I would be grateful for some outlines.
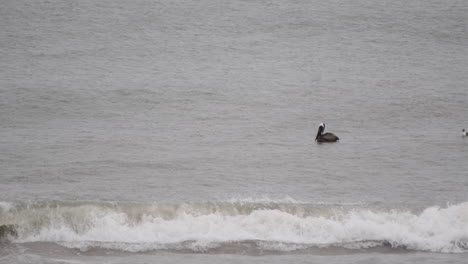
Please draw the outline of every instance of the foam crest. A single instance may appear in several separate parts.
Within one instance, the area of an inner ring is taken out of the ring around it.
[[[203,251],[234,245],[249,245],[263,250],[278,251],[300,250],[315,247],[341,247],[356,249],[383,246],[435,252],[454,253],[468,252],[468,202],[449,206],[445,208],[433,207],[418,210],[383,208],[359,206],[315,205],[290,202],[286,203],[234,202],[217,202],[170,204],[72,203],[68,202],[13,206],[0,214],[0,225],[16,225],[18,236],[12,240],[17,243],[30,242],[49,242],[58,243],[67,247],[85,250],[95,247],[135,252],[161,249]]]

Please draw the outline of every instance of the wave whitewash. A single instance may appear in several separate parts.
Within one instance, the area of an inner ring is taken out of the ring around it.
[[[130,252],[142,252],[160,250],[169,250],[177,252],[221,252],[236,254],[244,254],[247,247],[252,254],[271,254],[283,252],[309,252],[316,249],[337,248],[352,250],[387,247],[397,250],[422,251],[445,253],[468,253],[468,202],[452,205],[442,208],[437,206],[425,208],[392,208],[388,206],[368,205],[341,205],[311,204],[291,201],[287,202],[250,202],[231,200],[227,201],[170,204],[152,203],[82,202],[70,202],[66,201],[3,203],[0,210],[0,225],[15,230],[10,234],[4,234],[9,243],[30,243],[47,242],[84,251],[92,249],[106,249]]]

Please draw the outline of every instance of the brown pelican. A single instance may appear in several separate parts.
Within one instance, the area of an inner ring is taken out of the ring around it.
[[[323,142],[335,142],[339,140],[339,138],[335,135],[332,133],[327,133],[323,134],[323,133],[325,129],[325,124],[323,123],[322,122],[319,126],[318,132],[315,140],[320,143]]]

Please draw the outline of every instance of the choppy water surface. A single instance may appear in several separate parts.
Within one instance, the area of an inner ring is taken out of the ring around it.
[[[466,257],[468,238],[468,138],[462,138],[460,129],[468,127],[466,2],[460,1],[284,1],[86,1],[5,1],[0,9],[0,180],[0,223],[6,232],[0,245],[0,263],[53,262],[113,263],[180,262],[262,262],[381,263],[460,262]],[[341,138],[337,144],[315,144],[314,139],[320,122]]]

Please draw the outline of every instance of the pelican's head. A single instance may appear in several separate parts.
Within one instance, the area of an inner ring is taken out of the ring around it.
[[[321,136],[325,129],[325,125],[324,123],[320,123],[316,137],[315,141],[316,140],[317,142],[318,137]]]

